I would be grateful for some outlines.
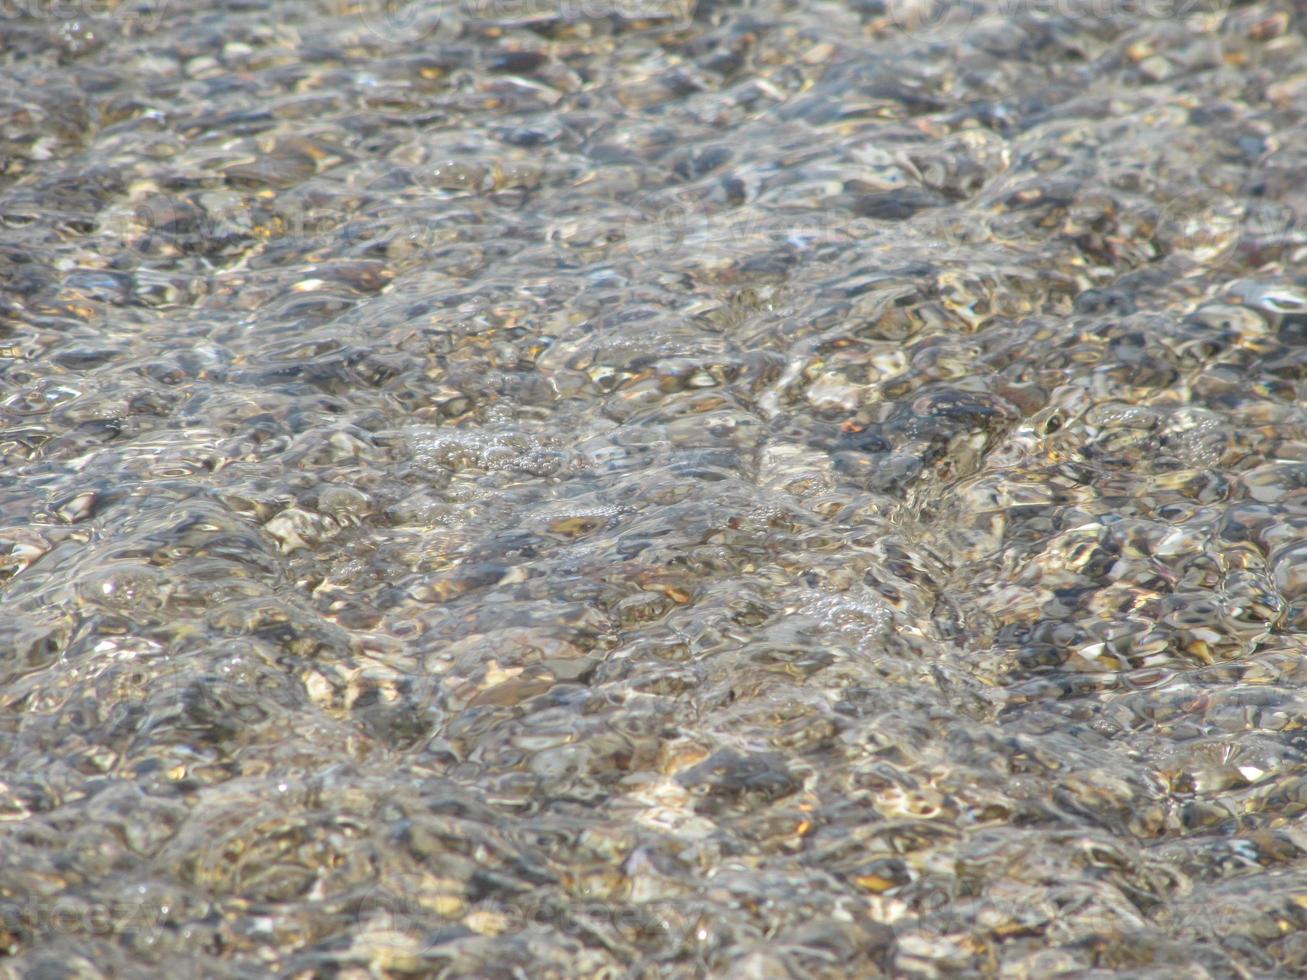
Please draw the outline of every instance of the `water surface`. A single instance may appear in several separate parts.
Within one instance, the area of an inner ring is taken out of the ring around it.
[[[1307,416],[1306,59],[1302,3],[757,3],[313,2],[62,2],[5,8],[0,44],[0,972],[32,977],[215,976],[1284,976],[1307,968],[1307,667]]]

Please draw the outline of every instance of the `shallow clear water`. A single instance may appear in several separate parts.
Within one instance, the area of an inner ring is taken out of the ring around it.
[[[1307,539],[1307,191],[1307,60],[1302,3],[725,3],[362,2],[96,3],[9,3],[0,34],[0,973],[36,976],[848,976],[1278,976],[1307,969]]]

